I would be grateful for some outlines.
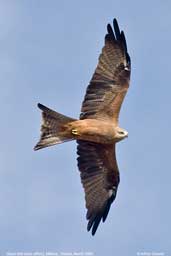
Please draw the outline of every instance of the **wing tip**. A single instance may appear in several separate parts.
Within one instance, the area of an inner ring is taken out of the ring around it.
[[[114,18],[113,21],[113,23],[118,23],[116,18]]]
[[[38,103],[37,106],[40,110],[45,111],[45,110],[49,110],[49,108],[44,105],[40,103]]]
[[[121,35],[118,23],[116,18],[114,18],[113,21],[113,29],[110,23],[107,24],[107,30],[108,34],[106,35],[106,39],[120,40],[121,36]]]
[[[88,220],[87,229],[88,233],[91,229],[91,234],[94,236],[96,232],[101,221],[102,220],[103,224],[107,218],[111,205],[114,200],[116,196],[116,193],[114,194],[109,198],[101,211],[97,213],[91,214],[88,210],[87,212],[86,219]]]
[[[108,23],[107,26],[107,30],[108,34],[106,35],[106,39],[112,40],[116,40],[113,29],[112,28],[111,24]]]
[[[117,40],[121,40],[121,34],[119,26],[117,21],[114,17],[113,23],[114,31],[115,31],[115,35]]]
[[[44,107],[40,102],[39,104],[38,102],[37,107],[41,109],[43,107]]]
[[[113,21],[113,29],[110,23],[107,24],[107,29],[108,35],[107,33],[105,38],[108,39],[112,39],[117,41],[121,41],[124,47],[126,54],[127,52],[127,47],[125,35],[123,29],[121,32],[120,30],[118,22],[116,18],[114,18]]]
[[[102,218],[102,214],[100,213],[96,213],[98,214],[94,214],[91,216],[87,225],[87,230],[89,233],[90,229],[91,231],[92,236],[94,236],[97,230],[99,225]]]

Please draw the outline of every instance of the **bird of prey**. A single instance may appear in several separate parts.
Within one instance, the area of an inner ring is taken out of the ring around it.
[[[116,19],[113,19],[113,26],[107,24],[107,33],[105,37],[105,42],[100,55],[96,69],[88,86],[86,92],[82,105],[80,117],[78,120],[73,118],[68,117],[50,109],[39,103],[38,106],[42,111],[42,116],[41,135],[40,140],[34,148],[36,150],[72,140],[77,140],[78,167],[80,172],[81,181],[84,189],[87,212],[86,217],[88,221],[87,230],[92,232],[92,235],[94,235],[101,221],[105,221],[113,201],[115,200],[118,186],[120,179],[115,150],[116,143],[122,140],[128,136],[128,132],[124,129],[120,128],[118,122],[119,114],[121,106],[128,89],[130,80],[131,64],[130,58],[127,50],[127,46],[124,32],[120,30]]]

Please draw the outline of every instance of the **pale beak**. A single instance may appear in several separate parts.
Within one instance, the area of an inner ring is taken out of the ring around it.
[[[128,138],[128,131],[125,135],[126,138]]]

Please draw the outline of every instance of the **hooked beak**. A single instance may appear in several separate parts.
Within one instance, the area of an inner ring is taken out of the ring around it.
[[[126,138],[128,138],[128,131],[125,135]]]

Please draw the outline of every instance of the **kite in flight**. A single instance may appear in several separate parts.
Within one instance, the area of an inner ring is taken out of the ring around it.
[[[34,148],[36,150],[72,140],[77,140],[78,167],[80,172],[82,185],[84,186],[87,213],[86,217],[88,221],[87,230],[92,232],[92,235],[94,235],[102,219],[103,223],[106,219],[112,203],[115,199],[119,182],[119,171],[116,158],[115,147],[116,143],[122,140],[128,136],[128,132],[119,127],[118,121],[120,109],[129,86],[130,79],[131,63],[129,55],[127,51],[127,46],[124,32],[120,31],[116,18],[113,21],[113,28],[109,23],[107,26],[107,33],[105,37],[105,44],[99,57],[99,61],[91,80],[87,88],[84,100],[82,104],[81,112],[79,120],[68,117],[50,109],[39,103],[38,106],[42,111],[42,116],[41,135],[40,140]]]

